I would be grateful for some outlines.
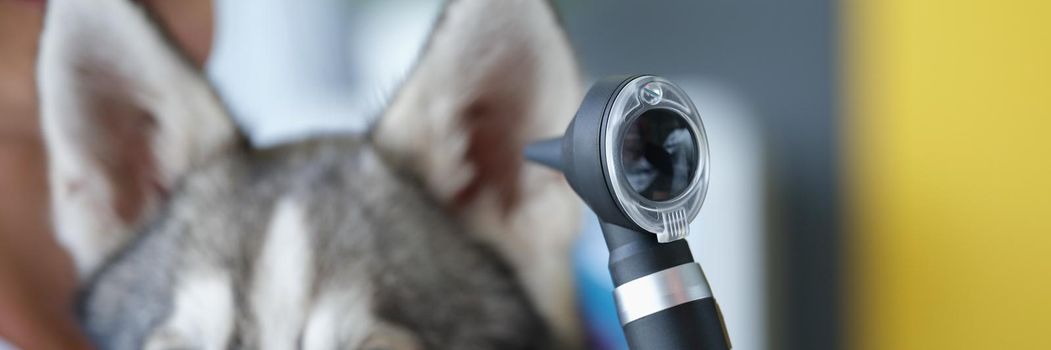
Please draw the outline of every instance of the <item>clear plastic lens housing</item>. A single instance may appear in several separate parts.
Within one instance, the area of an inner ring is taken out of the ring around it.
[[[641,76],[627,83],[615,98],[607,119],[603,145],[607,173],[612,175],[610,181],[619,206],[630,219],[642,228],[657,235],[658,242],[668,242],[684,238],[689,234],[689,224],[699,211],[707,192],[709,159],[707,140],[701,119],[695,107],[684,92],[668,80],[653,76]]]

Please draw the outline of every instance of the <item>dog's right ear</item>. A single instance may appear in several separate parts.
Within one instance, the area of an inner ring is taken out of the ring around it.
[[[71,252],[81,277],[87,277],[112,254],[129,240],[134,232],[166,199],[166,192],[190,169],[221,153],[235,149],[243,140],[220,102],[198,70],[173,47],[141,6],[128,0],[63,0],[48,3],[37,68],[41,116],[49,157],[53,219],[59,240]]]

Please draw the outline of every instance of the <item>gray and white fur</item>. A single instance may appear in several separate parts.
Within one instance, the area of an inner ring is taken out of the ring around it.
[[[579,74],[568,43],[549,4],[538,0],[455,0],[448,4],[413,72],[367,134],[321,137],[264,149],[251,147],[207,82],[169,42],[142,7],[130,0],[53,0],[48,5],[38,65],[41,110],[49,156],[53,214],[57,236],[73,257],[84,285],[79,310],[85,328],[101,349],[544,349],[580,347],[569,257],[580,205],[559,174],[524,163],[519,151],[527,141],[557,135],[571,118],[581,97]]]

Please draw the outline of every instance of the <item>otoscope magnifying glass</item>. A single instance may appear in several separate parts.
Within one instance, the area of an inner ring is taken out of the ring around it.
[[[709,158],[707,138],[698,111],[683,90],[665,78],[645,75],[607,78],[598,82],[590,89],[576,115],[562,137],[533,143],[526,148],[526,158],[563,172],[572,188],[598,216],[610,254],[610,271],[616,287],[614,293],[622,326],[631,349],[730,349],[720,313],[699,264],[695,262],[684,238],[689,234],[689,224],[699,211],[708,187]]]

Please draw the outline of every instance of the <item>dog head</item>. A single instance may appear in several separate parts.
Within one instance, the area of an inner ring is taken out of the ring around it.
[[[280,348],[514,348],[547,346],[533,338],[546,327],[561,344],[574,344],[576,332],[568,256],[576,228],[578,202],[557,173],[524,164],[520,151],[527,141],[558,134],[570,119],[581,96],[578,74],[569,45],[550,6],[542,1],[457,0],[448,4],[414,70],[367,135],[309,141],[263,150],[251,148],[208,83],[165,38],[141,7],[128,0],[70,0],[49,2],[38,65],[41,110],[49,156],[54,221],[59,239],[72,255],[86,286],[83,309],[86,326],[105,347],[188,348],[249,347]]]

